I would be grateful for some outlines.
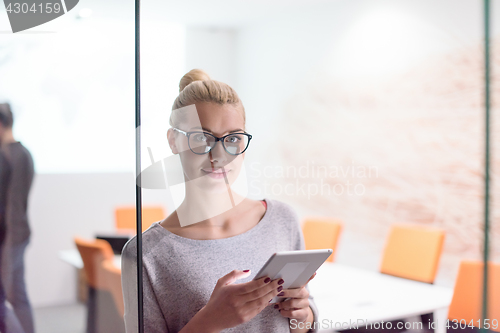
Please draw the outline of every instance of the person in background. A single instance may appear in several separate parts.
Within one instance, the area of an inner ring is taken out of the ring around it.
[[[22,333],[34,333],[34,327],[32,309],[27,294],[24,276],[24,255],[26,248],[29,243],[31,231],[28,221],[27,211],[28,197],[34,175],[34,164],[31,154],[20,142],[15,140],[12,132],[13,122],[13,116],[9,103],[0,104],[0,150],[4,157],[9,171],[5,210],[6,233],[2,248],[1,269],[1,279],[4,287],[6,299],[12,306],[14,318],[9,318],[8,321],[14,320],[13,326],[22,327]],[[18,329],[11,330],[16,333]],[[8,327],[6,332],[10,333]]]

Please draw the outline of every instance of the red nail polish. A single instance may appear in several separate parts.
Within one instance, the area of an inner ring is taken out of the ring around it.
[[[281,286],[277,288],[277,290],[279,293],[282,289],[283,291],[283,287]]]
[[[281,278],[278,282],[279,285],[283,284],[284,282],[283,278],[282,280]]]
[[[279,307],[279,305],[277,304],[273,306],[275,307],[273,308],[278,309]]]
[[[264,283],[269,283],[271,280],[268,276],[264,281]]]
[[[280,292],[277,296],[284,296],[284,292]]]
[[[250,271],[248,270],[243,270],[244,273],[245,271],[245,273]]]

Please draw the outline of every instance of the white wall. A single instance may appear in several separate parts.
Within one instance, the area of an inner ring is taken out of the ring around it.
[[[234,87],[237,77],[236,69],[237,55],[237,33],[236,29],[211,27],[187,27],[186,34],[185,66],[186,72],[194,68],[199,68],[204,70],[214,79],[228,84]]]

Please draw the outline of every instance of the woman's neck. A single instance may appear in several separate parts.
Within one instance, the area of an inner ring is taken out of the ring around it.
[[[216,192],[206,192],[190,182],[186,183],[186,195],[184,200],[177,209],[177,213],[180,226],[184,227],[190,225],[197,223],[201,223],[206,226],[225,227],[235,211],[236,206],[242,202],[245,198],[228,187],[228,191]]]

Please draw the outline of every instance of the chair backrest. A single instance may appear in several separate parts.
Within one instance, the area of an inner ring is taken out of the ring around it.
[[[330,248],[334,251],[326,261],[333,262],[339,236],[342,229],[342,223],[338,220],[332,218],[320,217],[310,217],[305,219],[302,225],[302,231],[304,236],[305,248],[309,250]]]
[[[465,261],[461,262],[454,288],[452,300],[449,308],[448,317],[451,320],[456,319],[460,323],[461,319],[465,321],[467,326],[472,320],[474,326],[478,327],[478,324],[481,323],[482,311],[483,279],[483,262],[477,261]],[[500,332],[500,263],[494,263],[490,262],[488,265],[488,312],[487,319],[489,319],[490,329],[496,332]],[[496,318],[496,326],[491,322]]]
[[[444,241],[445,232],[441,229],[417,225],[393,225],[387,239],[380,270],[383,273],[414,280],[429,283],[433,283],[436,275]]]
[[[92,240],[89,241],[79,237],[75,237],[74,240],[79,251],[84,265],[84,269],[87,280],[90,286],[97,289],[106,289],[106,285],[103,280],[101,265],[102,261],[108,260],[112,260],[114,255],[110,244],[106,241],[98,239]]]
[[[118,312],[123,318],[124,312],[124,301],[121,280],[121,269],[117,267],[112,260],[106,260],[102,262],[102,266],[104,274],[104,279],[107,285],[107,289],[111,292]]]
[[[135,232],[136,228],[136,211],[135,206],[123,206],[115,208],[115,220],[117,229],[130,230]],[[163,207],[159,206],[142,206],[142,230],[143,232],[150,227],[152,223],[159,221],[165,218],[165,213]]]

